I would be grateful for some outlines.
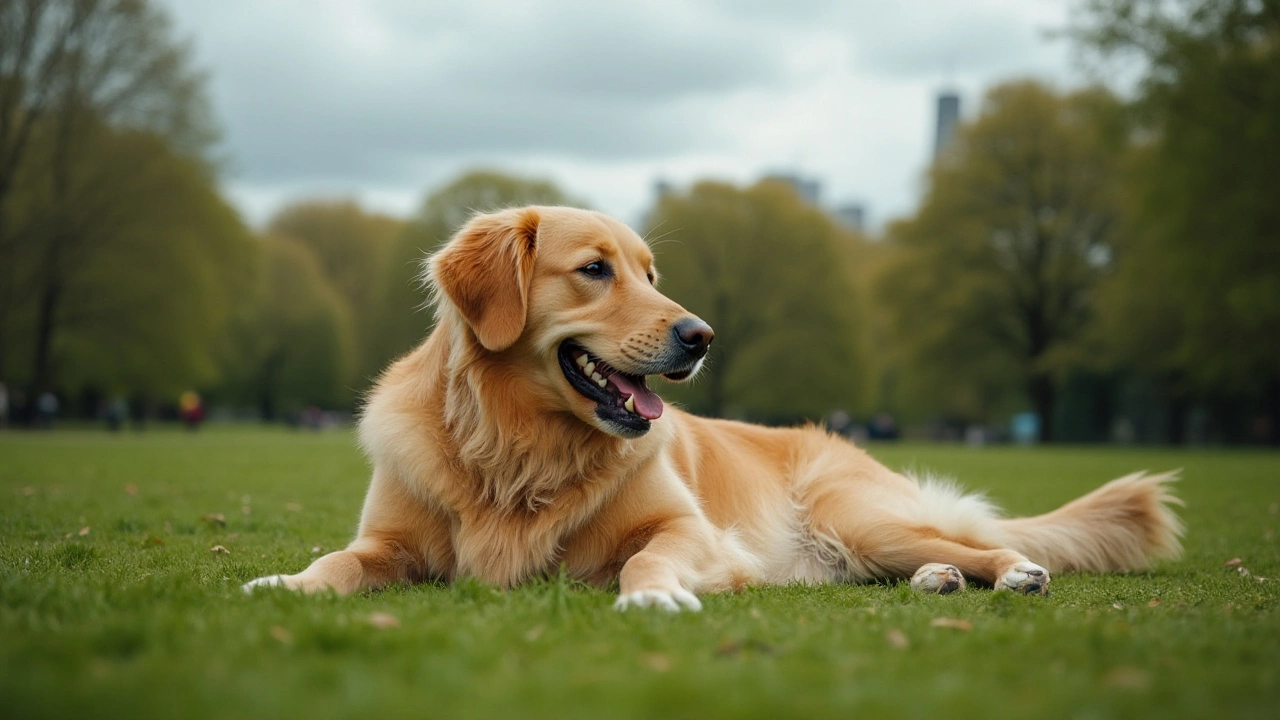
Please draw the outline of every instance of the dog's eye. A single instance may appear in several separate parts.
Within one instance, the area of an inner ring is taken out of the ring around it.
[[[647,272],[649,273],[646,273],[648,280],[652,286],[655,284],[655,275],[651,272]]]
[[[579,269],[579,272],[591,277],[606,277],[611,275],[611,270],[608,264],[602,261],[595,261]]]

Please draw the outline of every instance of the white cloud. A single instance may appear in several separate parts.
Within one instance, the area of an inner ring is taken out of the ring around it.
[[[424,192],[472,165],[506,169],[553,178],[571,193],[631,221],[650,203],[652,182],[660,176],[683,184],[707,175],[746,182],[769,170],[788,169],[823,179],[827,201],[864,200],[877,220],[910,211],[931,149],[934,93],[944,85],[959,88],[971,116],[985,87],[1006,77],[1038,76],[1063,84],[1074,82],[1067,47],[1046,41],[1043,31],[1065,23],[1066,2],[907,0],[897,3],[802,2],[677,2],[611,3],[474,0],[468,3],[340,0],[223,1],[167,0],[180,32],[193,37],[198,63],[211,71],[213,101],[225,129],[230,195],[258,223],[285,200],[307,194],[347,195],[401,215],[415,209]]]

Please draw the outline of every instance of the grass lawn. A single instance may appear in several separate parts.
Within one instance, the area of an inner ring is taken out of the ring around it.
[[[196,435],[164,430],[114,436],[98,432],[0,433],[0,717],[326,718],[331,717],[800,717],[1278,717],[1280,695],[1280,455],[1255,452],[1085,449],[971,449],[930,446],[883,446],[872,452],[890,465],[951,473],[1020,514],[1043,512],[1113,477],[1138,469],[1185,468],[1180,487],[1188,529],[1185,559],[1137,576],[1058,575],[1050,598],[1029,598],[977,589],[946,597],[915,596],[905,585],[764,588],[705,598],[702,614],[614,613],[612,595],[554,579],[506,593],[475,583],[398,587],[342,599],[269,592],[247,598],[238,586],[256,575],[303,569],[317,553],[342,547],[353,533],[368,472],[349,434],[216,429]],[[1236,557],[1251,575],[1223,566]]]

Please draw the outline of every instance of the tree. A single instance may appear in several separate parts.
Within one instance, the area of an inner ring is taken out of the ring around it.
[[[365,211],[355,201],[329,201],[313,200],[293,204],[278,212],[269,224],[268,234],[293,238],[311,252],[327,280],[346,303],[351,320],[356,356],[351,376],[343,380],[352,388],[364,388],[381,369],[384,359],[378,347],[376,333],[381,311],[382,291],[380,287],[385,275],[388,253],[403,225],[398,219]]]
[[[348,304],[329,281],[314,254],[295,237],[268,235],[262,239],[263,263],[256,284],[233,327],[229,346],[232,350],[219,394],[234,402],[253,402],[265,421],[297,413],[306,406],[345,407],[352,405],[352,391],[346,382],[357,355]]]
[[[1128,141],[1123,106],[1110,93],[1094,88],[1062,96],[1032,81],[997,86],[987,94],[980,118],[962,128],[956,143],[931,169],[929,190],[916,216],[892,227],[888,235],[899,252],[879,281],[882,297],[894,315],[897,341],[918,402],[970,420],[985,420],[1021,393],[1041,417],[1041,439],[1053,440],[1058,373],[1080,357],[1080,343],[1091,317],[1092,293],[1109,259],[1117,210],[1115,173]]]
[[[654,236],[661,290],[709,323],[717,333],[704,374],[691,384],[667,386],[662,392],[700,414],[743,417],[780,422],[821,418],[835,408],[853,409],[859,401],[863,377],[857,340],[856,298],[849,253],[855,240],[841,231],[825,213],[803,201],[787,184],[769,180],[745,189],[712,182],[697,183],[687,194],[664,195],[651,215],[647,236]]]
[[[474,213],[521,205],[585,205],[572,199],[549,181],[512,176],[490,171],[474,171],[463,175],[427,197],[418,215],[404,226],[388,255],[383,284],[384,294],[380,301],[381,315],[378,331],[378,367],[413,348],[430,331],[431,319],[423,312],[427,299],[426,291],[420,281],[420,262],[451,237]]]
[[[32,342],[24,343],[33,358],[29,384],[35,390],[54,386],[55,348],[66,301],[76,289],[70,278],[101,238],[96,220],[80,207],[74,220],[67,213],[88,190],[82,184],[95,177],[106,194],[119,176],[95,174],[84,160],[101,151],[106,136],[124,137],[131,131],[163,140],[176,155],[198,161],[213,137],[201,74],[190,69],[187,48],[174,40],[167,19],[143,0],[16,0],[0,4],[0,259],[0,377],[9,375],[15,326],[25,321],[15,315],[24,298],[35,298]],[[115,211],[117,202],[94,204]],[[43,187],[20,187],[20,183],[36,183]],[[19,209],[17,194],[25,196]]]
[[[152,395],[171,394],[217,377],[216,345],[247,283],[256,249],[237,213],[222,199],[206,166],[197,160],[175,154],[165,140],[152,133],[85,123],[77,142],[78,154],[62,168],[29,164],[19,173],[9,205],[32,238],[11,246],[5,260],[29,273],[22,281],[27,291],[6,300],[12,349],[20,351],[8,371],[34,388],[60,387],[66,390],[93,387],[103,391]],[[55,141],[38,130],[31,141],[36,154]],[[57,189],[47,176],[63,171],[65,186]]]
[[[1126,179],[1130,189],[1123,244],[1117,247],[1117,269],[1104,288],[1108,344],[1122,362],[1160,383],[1175,397],[1174,408],[1185,407],[1187,398],[1240,397],[1270,418],[1268,440],[1280,444],[1280,219],[1280,15],[1280,0],[1089,0],[1074,35],[1103,56],[1138,55],[1147,67],[1136,105],[1144,139]],[[1175,437],[1182,419],[1172,421]]]

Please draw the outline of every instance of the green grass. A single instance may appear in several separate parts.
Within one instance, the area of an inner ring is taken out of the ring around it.
[[[43,717],[309,717],[912,717],[1275,717],[1280,701],[1280,455],[1247,452],[1084,449],[988,450],[925,446],[876,447],[872,453],[892,466],[926,468],[956,475],[969,487],[985,489],[1014,513],[1042,512],[1111,478],[1136,469],[1185,468],[1186,557],[1149,574],[1130,576],[1060,575],[1051,598],[1028,598],[976,589],[946,597],[918,597],[903,585],[763,588],[705,598],[702,614],[614,613],[611,595],[554,579],[506,593],[475,583],[402,587],[345,598],[270,592],[246,598],[238,585],[256,575],[302,569],[320,551],[342,547],[354,530],[368,472],[349,435],[215,429],[195,436],[169,431],[109,436],[104,433],[0,434],[0,717]],[[968,620],[971,630],[930,625],[942,617]],[[376,627],[375,612],[395,618],[399,627]],[[1222,568],[1237,556],[1253,576]],[[226,526],[201,516],[222,514]]]

